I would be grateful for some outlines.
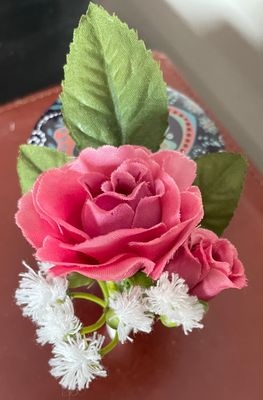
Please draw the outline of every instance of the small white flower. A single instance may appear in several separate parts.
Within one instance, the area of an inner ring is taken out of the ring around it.
[[[152,312],[159,315],[167,315],[173,312],[174,308],[178,308],[184,305],[185,300],[188,296],[188,288],[185,284],[185,281],[176,274],[171,274],[171,281],[169,278],[168,271],[162,274],[157,282],[156,286],[152,286],[146,290],[147,298],[146,302],[149,309]]]
[[[173,323],[179,326],[182,325],[185,335],[192,331],[193,328],[201,328],[204,326],[200,322],[204,314],[204,308],[198,301],[197,297],[188,295],[189,289],[184,280],[176,274],[171,274],[171,279],[170,281],[168,272],[164,272],[157,282],[156,286],[153,286],[146,290],[146,304],[149,310],[154,313],[165,318],[168,322]]]
[[[178,313],[174,319],[174,321],[178,326],[181,325],[186,335],[190,332],[195,328],[203,328],[203,324],[200,323],[204,315],[205,310],[204,309],[203,305],[199,302],[197,297],[195,296],[188,296],[188,299],[186,299],[184,306],[180,309]]]
[[[47,343],[51,343],[54,344],[59,341],[66,340],[68,336],[73,335],[80,331],[82,325],[78,318],[74,313],[74,308],[71,300],[68,296],[63,303],[58,303],[54,305],[47,308],[42,322],[40,328],[37,329],[37,342],[43,345]]]
[[[101,359],[100,350],[104,340],[103,336],[94,334],[92,338],[83,338],[80,334],[76,334],[76,339],[69,337],[67,342],[62,341],[56,344],[52,350],[54,357],[48,362],[51,367],[51,374],[56,378],[60,378],[60,384],[65,388],[71,390],[81,390],[89,387],[90,382],[98,376],[105,377],[107,374],[100,363]]]
[[[46,275],[49,271],[54,265],[50,263],[46,262],[37,262],[37,264],[39,268],[39,269],[43,275]]]
[[[127,290],[124,290],[122,293],[118,292],[113,292],[109,299],[109,307],[113,310],[115,315],[118,319],[118,324],[117,331],[119,339],[123,344],[128,338],[128,334],[132,331],[136,333],[140,331],[147,333],[151,332],[153,320],[152,316],[148,313],[144,303],[143,296],[143,289],[139,286],[135,286]]]
[[[40,324],[44,317],[47,309],[58,302],[63,302],[66,297],[66,293],[68,284],[66,279],[59,277],[46,279],[39,270],[37,273],[25,263],[23,263],[28,271],[20,274],[21,278],[18,289],[16,291],[15,296],[17,305],[22,306],[23,308],[23,315],[31,318],[36,323]]]

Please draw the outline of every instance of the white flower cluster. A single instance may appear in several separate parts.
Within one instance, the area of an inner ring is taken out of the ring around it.
[[[72,390],[88,388],[91,381],[97,376],[105,377],[106,373],[101,364],[101,350],[104,338],[96,332],[90,337],[85,337],[81,332],[82,324],[74,312],[73,303],[67,293],[68,283],[66,278],[49,276],[48,271],[52,265],[39,263],[39,272],[35,271],[25,264],[27,272],[20,274],[21,279],[15,295],[17,304],[23,308],[23,315],[31,318],[37,324],[37,342],[42,345],[49,343],[53,345],[52,352],[54,357],[49,361],[52,375],[60,380],[60,384],[65,388]],[[106,311],[108,325],[115,327],[116,338],[111,342],[116,344],[116,339],[123,343],[127,340],[133,341],[128,334],[140,332],[150,333],[156,316],[161,318],[162,322],[168,326],[182,326],[185,334],[203,326],[200,322],[205,312],[203,305],[199,302],[197,297],[188,295],[189,289],[184,280],[176,274],[169,275],[167,271],[161,275],[155,285],[145,288],[138,286],[133,286],[122,291],[111,291]]]
[[[38,325],[37,334],[37,342],[43,345],[49,343],[53,345],[52,352],[54,356],[50,361],[51,373],[55,378],[60,378],[60,382],[63,387],[71,390],[88,388],[91,381],[97,376],[106,376],[106,371],[104,371],[100,363],[101,357],[99,351],[103,343],[104,337],[100,335],[95,335],[91,338],[82,337],[79,332],[82,327],[81,323],[75,314],[73,304],[70,298],[67,294],[68,283],[65,278],[57,277],[52,278],[45,275],[48,270],[51,266],[46,263],[39,263],[39,271],[36,272],[24,263],[28,271],[20,274],[21,278],[18,289],[16,291],[15,296],[17,304],[23,308],[23,315],[29,317]]]
[[[162,317],[168,322],[174,324],[177,326],[182,326],[185,334],[187,334],[195,328],[203,328],[203,326],[200,322],[204,316],[205,310],[202,304],[201,305],[196,296],[190,296],[188,293],[189,289],[184,280],[176,274],[171,274],[171,279],[169,279],[168,272],[164,272],[157,282],[156,286],[153,286],[146,290],[146,297],[147,307],[149,311]]]
[[[140,331],[147,333],[151,333],[153,321],[152,315],[148,311],[145,305],[143,297],[143,289],[139,286],[134,286],[129,289],[122,292],[113,292],[109,299],[109,306],[114,312],[113,319],[116,315],[118,322],[117,331],[119,339],[123,344],[128,338],[131,342],[133,340],[128,337],[130,332],[136,333]]]
[[[112,319],[117,317],[118,321],[117,332],[120,340],[123,344],[127,339],[131,340],[128,336],[130,332],[136,333],[140,331],[148,333],[151,331],[155,315],[159,316],[169,324],[173,324],[177,326],[182,326],[185,334],[187,334],[195,328],[204,328],[200,321],[202,320],[205,311],[203,305],[199,302],[197,297],[188,295],[189,289],[184,280],[176,274],[172,274],[169,280],[168,272],[164,272],[161,276],[156,285],[146,289],[136,286],[122,292],[113,292],[110,297],[109,306],[114,312]]]
[[[77,334],[75,339],[69,338],[67,342],[63,341],[57,343],[53,350],[54,358],[51,359],[49,363],[51,367],[51,374],[55,377],[60,379],[60,384],[65,388],[72,390],[81,390],[89,387],[90,382],[98,376],[102,377],[106,377],[106,372],[102,367],[100,363],[101,357],[99,352],[104,341],[104,337],[95,333],[92,338],[85,338],[78,334]]]

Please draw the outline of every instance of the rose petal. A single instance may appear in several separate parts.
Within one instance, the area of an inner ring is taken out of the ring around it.
[[[131,226],[134,215],[134,211],[132,209],[129,205],[124,203],[117,206],[110,211],[106,211],[97,206],[94,202],[88,200],[85,204],[82,211],[82,224],[85,231],[92,237],[100,235],[103,235],[115,230],[122,229],[130,228]]]
[[[118,170],[122,171],[126,171],[131,175],[133,176],[137,184],[138,184],[142,182],[147,182],[148,185],[151,190],[153,187],[153,173],[155,176],[156,172],[156,165],[150,160],[149,159],[145,160],[135,160],[131,159],[133,160],[128,160],[123,162],[118,169]]]
[[[180,191],[184,191],[188,189],[192,184],[195,178],[196,174],[196,163],[188,158],[182,154],[178,152],[167,150],[161,150],[150,157],[159,164],[167,174],[171,176],[174,180],[178,187]]]
[[[147,259],[140,257],[135,257],[131,254],[123,254],[118,256],[104,264],[96,265],[98,266],[90,265],[82,265],[84,266],[71,265],[68,267],[64,265],[57,265],[49,271],[56,276],[65,275],[74,271],[82,274],[94,279],[101,280],[108,280],[119,281],[129,277],[133,275],[140,270],[144,271],[147,275],[151,272],[154,266],[153,262]]]
[[[129,248],[134,252],[142,257],[146,257],[155,261],[156,261],[165,254],[172,248],[174,254],[177,249],[182,244],[184,240],[180,240],[180,241],[177,247],[177,241],[185,231],[189,229],[189,224],[194,223],[191,221],[187,221],[176,226],[172,228],[161,236],[146,243],[137,242],[133,242],[129,243]],[[170,255],[169,260],[173,257]],[[173,245],[176,244],[176,247]]]
[[[98,196],[95,201],[96,205],[105,210],[108,211],[123,203],[127,203],[132,209],[136,208],[139,201],[143,198],[147,196],[152,195],[147,185],[144,181],[134,188],[131,194],[127,195],[122,194],[114,192],[106,192]]]
[[[195,286],[200,280],[202,267],[198,259],[194,257],[190,250],[187,244],[183,245],[177,251],[173,259],[167,264],[166,270],[170,273],[176,273],[186,281],[187,285],[191,288]]]
[[[68,241],[70,243],[75,243],[83,240],[88,238],[88,235],[64,221],[60,221],[60,225],[58,220],[54,219],[49,215],[45,212],[43,210],[40,206],[37,200],[38,192],[42,178],[45,173],[39,176],[34,185],[32,189],[32,195],[33,207],[40,219],[45,221],[49,224],[53,231],[49,231],[50,235],[52,232],[54,236],[58,238],[63,237],[64,241]],[[41,230],[40,226],[38,230]]]
[[[161,205],[159,196],[152,196],[150,197],[145,197],[141,199],[136,209],[132,225],[133,228],[149,228],[160,223],[162,215]]]
[[[192,213],[188,212],[190,218],[172,228],[164,235],[166,240],[163,240],[162,236],[162,243],[159,244],[159,247],[157,241],[152,249],[153,251],[154,249],[156,256],[158,253],[158,248],[163,250],[159,254],[164,254],[160,258],[156,265],[152,274],[151,275],[153,279],[158,279],[160,275],[163,271],[168,263],[173,257],[176,251],[182,244],[184,242],[191,232],[201,220],[203,217],[203,209],[202,204],[201,197],[196,196],[196,202],[192,202],[193,208]],[[147,252],[151,252],[150,245],[148,249],[147,247]],[[166,245],[166,251],[164,252],[165,247]],[[145,251],[143,249],[143,254]]]
[[[82,226],[80,214],[84,202],[87,197],[87,193],[78,181],[79,175],[73,171],[58,169],[52,169],[41,175],[41,178],[38,183],[37,190],[35,194],[35,202],[39,210],[48,218],[55,222],[61,228],[61,232],[66,231],[74,240],[79,241],[88,238],[88,235],[82,230]]]
[[[89,198],[95,197],[101,193],[101,187],[103,183],[107,180],[106,176],[98,172],[89,172],[89,173],[82,176],[79,180],[79,181],[82,185],[88,192],[89,196]]]
[[[36,248],[41,247],[44,239],[48,235],[55,235],[60,236],[59,231],[54,229],[48,222],[46,219],[40,217],[36,211],[33,202],[32,196],[32,192],[28,192],[19,200],[18,205],[18,211],[15,216],[16,223],[20,228],[24,236],[28,242]]]
[[[223,272],[216,269],[211,269],[204,279],[196,286],[192,289],[190,293],[197,296],[200,299],[207,301],[214,297],[218,294],[223,290],[228,288],[232,288],[236,287],[235,285]]]
[[[221,261],[226,262],[231,265],[232,265],[234,261],[238,256],[236,248],[226,239],[218,239],[213,245],[213,249],[212,256],[214,261]]]
[[[36,195],[36,200],[39,206],[44,213],[53,218],[63,220],[76,227],[81,227],[81,221],[79,212],[87,196],[86,192],[78,181],[79,175],[72,171],[63,171],[59,169],[51,169],[42,175]]]
[[[166,230],[165,224],[159,224],[149,229],[141,229],[143,228],[117,230],[109,233],[105,235],[98,236],[76,245],[71,245],[63,244],[63,247],[86,254],[91,257],[95,258],[99,262],[105,262],[109,259],[119,254],[120,249],[125,252],[129,251],[128,246],[129,242],[134,241],[146,242],[152,240],[157,237],[161,236]]]
[[[245,275],[245,271],[244,267],[242,263],[239,259],[235,259],[232,266],[231,276],[230,277],[236,288],[240,288],[240,289],[246,286],[247,286],[247,280]]]
[[[211,243],[204,239],[201,239],[199,245],[193,246],[191,250],[194,257],[199,260],[200,263],[202,267],[201,270],[200,280],[204,279],[210,269],[210,263],[212,251],[212,243]]]
[[[39,216],[47,221],[55,230],[59,230],[61,232],[60,228],[56,222],[48,215],[44,212],[43,211],[36,200],[37,195],[40,184],[42,177],[45,173],[44,171],[44,174],[42,174],[38,177],[33,186],[32,191],[32,198],[35,210]]]
[[[166,224],[169,229],[174,226],[180,222],[180,214],[181,198],[179,190],[176,184],[172,178],[166,173],[162,172],[160,175],[160,179],[164,187],[163,194],[161,198],[162,208],[162,221]]]
[[[83,174],[89,172],[93,172],[97,171],[104,174],[108,176],[124,161],[128,159],[136,158],[140,158],[147,159],[151,153],[146,148],[134,146],[127,145],[116,147],[107,145],[99,147],[98,149],[91,148],[87,148],[81,152],[78,158],[71,164],[70,168]]]
[[[203,216],[203,209],[202,204],[201,197],[190,192],[193,207],[192,211],[188,213],[190,218],[178,224],[172,228],[161,237],[145,244],[135,243],[131,245],[133,247],[142,255],[150,258],[154,260],[159,256],[163,254],[170,249],[173,254],[169,256],[169,261],[175,252],[175,250],[179,247],[177,244],[177,237],[183,233],[183,237],[187,237],[198,223],[199,223]],[[176,243],[176,249],[173,247],[173,243]],[[180,239],[180,246],[182,242]]]
[[[85,264],[96,264],[97,262],[93,258],[76,251],[75,251],[73,246],[71,244],[71,248],[60,240],[50,236],[47,236],[44,241],[42,247],[37,250],[36,255],[37,258],[42,261],[45,261],[56,264],[57,263],[65,263],[68,265],[76,264],[80,265]]]
[[[160,224],[148,230],[139,228],[137,229],[129,229],[112,232],[106,235],[99,236],[77,245],[71,245],[52,237],[48,237],[44,240],[43,247],[37,250],[36,255],[38,259],[52,263],[66,264],[68,266],[73,264],[82,265],[86,263],[93,264],[98,264],[105,263],[110,259],[119,255],[121,250],[122,254],[129,252],[128,245],[129,241],[133,240],[137,240],[141,242],[145,242],[159,236],[165,231],[165,226]],[[133,256],[137,256],[135,253]]]
[[[207,229],[199,228],[195,228],[191,234],[191,247],[198,243],[203,239],[207,241],[208,239],[209,243],[213,243],[217,241],[218,240],[218,236],[213,232]]]
[[[112,183],[108,180],[104,182],[101,186],[102,193],[103,192],[112,192],[113,190]]]
[[[115,192],[127,195],[131,193],[135,187],[136,182],[135,181],[134,177],[126,171],[121,171],[117,169],[111,174],[111,179],[112,187]]]
[[[202,214],[201,219],[203,216],[203,208],[201,194],[200,190],[196,187],[192,187],[193,188],[190,188],[193,190],[181,193],[181,206],[180,210],[181,222],[186,221],[190,219],[196,214],[197,210]]]

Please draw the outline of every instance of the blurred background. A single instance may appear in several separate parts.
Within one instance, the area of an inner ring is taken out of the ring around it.
[[[147,47],[165,52],[172,60],[177,68],[183,73],[193,88],[216,115],[263,172],[263,80],[262,76],[263,66],[263,0],[103,0],[98,2],[110,11],[115,13],[138,31],[141,38],[145,40]],[[63,74],[63,67],[73,29],[77,25],[80,15],[86,11],[89,1],[84,0],[0,0],[0,103],[4,103],[61,82]]]

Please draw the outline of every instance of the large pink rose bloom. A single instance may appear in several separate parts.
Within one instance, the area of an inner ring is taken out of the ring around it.
[[[217,235],[209,230],[196,228],[191,235],[176,253],[172,261],[171,260],[166,269],[170,272],[175,272],[185,279],[190,289],[190,293],[204,300],[209,300],[218,294],[223,290],[229,288],[236,288],[240,289],[246,286],[246,278],[243,265],[239,259],[236,248],[228,240],[218,238]]]
[[[160,151],[154,154],[142,147],[125,145],[120,147],[104,146],[97,149],[88,148],[81,152],[78,158],[64,167],[50,170],[40,175],[32,190],[20,199],[16,220],[25,237],[37,250],[37,259],[55,264],[51,271],[56,275],[62,275],[76,271],[95,279],[117,281],[128,277],[141,270],[155,279],[159,277],[168,262],[204,216],[201,197],[198,187],[192,186],[196,172],[196,164],[178,152],[170,151]]]

